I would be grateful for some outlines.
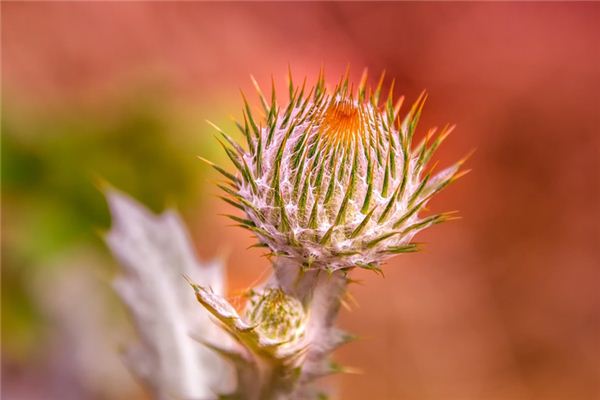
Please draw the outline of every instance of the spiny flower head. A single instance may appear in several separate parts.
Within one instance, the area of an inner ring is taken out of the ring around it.
[[[225,151],[238,171],[234,175],[213,164],[229,181],[222,188],[229,196],[224,199],[246,213],[246,218],[231,216],[238,223],[256,234],[260,245],[270,248],[273,253],[294,259],[305,267],[332,270],[360,267],[377,270],[384,259],[394,254],[415,251],[418,246],[411,240],[418,231],[451,218],[445,213],[422,217],[419,213],[433,195],[463,174],[459,169],[463,160],[436,174],[426,167],[434,152],[454,127],[446,126],[436,136],[437,128],[431,129],[416,146],[411,142],[426,99],[423,92],[403,118],[398,117],[403,98],[393,101],[393,81],[386,101],[380,101],[383,75],[374,89],[366,87],[366,72],[356,90],[350,87],[347,73],[331,91],[326,89],[322,71],[315,86],[307,90],[306,81],[299,87],[294,86],[290,75],[289,100],[285,106],[278,105],[274,88],[269,102],[255,83],[264,112],[263,122],[258,122],[244,96],[244,124],[237,124],[247,140],[245,148],[219,129]]]

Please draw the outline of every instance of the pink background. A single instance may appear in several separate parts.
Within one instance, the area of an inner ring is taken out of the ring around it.
[[[473,171],[434,200],[433,211],[459,210],[463,219],[429,229],[417,239],[427,243],[424,253],[397,257],[384,267],[385,278],[359,271],[354,276],[363,282],[351,289],[357,305],[342,312],[340,325],[363,338],[339,351],[337,360],[363,371],[358,375],[343,375],[324,382],[340,399],[591,399],[600,397],[600,116],[600,4],[591,3],[118,3],[9,3],[2,3],[2,48],[3,102],[7,106],[48,111],[108,103],[135,87],[157,84],[174,106],[193,108],[198,118],[226,122],[230,115],[241,117],[238,87],[250,92],[250,72],[266,87],[272,74],[283,87],[288,63],[298,79],[306,75],[312,83],[323,64],[331,83],[350,63],[352,76],[357,80],[364,66],[375,76],[383,69],[396,80],[396,91],[412,102],[423,88],[430,92],[420,132],[431,126],[452,122],[458,126],[437,156],[443,166],[476,149],[468,165]],[[208,197],[201,210],[188,219],[199,254],[206,259],[222,248],[229,252],[228,272],[232,296],[255,281],[268,267],[259,250],[246,250],[252,239],[217,215],[229,209],[213,197]],[[25,398],[49,398],[35,391],[56,375],[29,376],[34,364],[19,372],[3,374],[4,386]],[[210,183],[197,182],[207,194],[217,192]],[[211,135],[207,128],[198,135]]]

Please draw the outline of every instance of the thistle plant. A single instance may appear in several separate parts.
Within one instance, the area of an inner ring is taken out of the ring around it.
[[[390,85],[387,96],[382,96],[383,74],[374,88],[368,86],[365,72],[355,90],[346,73],[332,89],[328,89],[322,71],[313,87],[295,86],[290,73],[288,101],[280,105],[273,83],[270,98],[266,98],[254,80],[262,111],[258,117],[244,95],[243,120],[238,125],[245,143],[239,143],[215,125],[219,140],[234,169],[230,170],[208,161],[226,180],[218,186],[224,191],[223,199],[242,213],[230,217],[238,225],[252,232],[257,240],[256,246],[267,248],[274,272],[265,282],[248,291],[246,307],[239,312],[214,288],[191,277],[189,282],[198,301],[211,316],[222,335],[200,338],[201,344],[218,354],[233,366],[234,388],[210,387],[211,398],[262,399],[298,399],[325,398],[312,383],[318,377],[346,370],[330,360],[330,352],[354,337],[334,327],[334,321],[355,267],[381,272],[383,261],[396,254],[418,251],[419,245],[412,240],[420,230],[453,218],[453,213],[423,215],[424,208],[433,196],[465,173],[460,169],[464,159],[438,172],[429,166],[432,155],[455,127],[447,125],[440,130],[432,128],[415,144],[415,133],[427,96],[422,93],[405,114],[401,113],[403,98],[393,99],[394,83]]]

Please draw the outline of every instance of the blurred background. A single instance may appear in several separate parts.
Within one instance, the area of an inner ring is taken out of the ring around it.
[[[413,101],[424,88],[431,94],[419,130],[453,121],[459,126],[439,152],[441,166],[477,149],[467,166],[474,171],[437,197],[431,206],[432,211],[460,210],[463,219],[430,229],[417,239],[427,243],[424,253],[397,257],[384,267],[385,278],[358,270],[354,277],[363,283],[351,288],[357,304],[341,314],[340,325],[362,337],[337,353],[338,362],[362,369],[362,374],[332,377],[323,383],[340,399],[528,399],[600,399],[600,7],[599,3],[226,3],[66,3],[2,2],[2,397],[6,399],[144,399],[144,392],[121,363],[118,351],[133,333],[128,318],[109,285],[118,268],[100,239],[110,224],[106,205],[96,185],[102,178],[158,211],[172,205],[182,212],[202,260],[227,254],[229,295],[234,297],[268,271],[268,263],[246,233],[216,214],[230,210],[215,196],[217,175],[196,159],[197,154],[226,165],[206,118],[233,132],[233,118],[241,118],[239,88],[251,93],[250,73],[266,88],[271,76],[283,88],[289,62],[295,76],[313,82],[322,64],[332,83],[349,64],[355,81],[366,66],[374,77],[384,69],[396,80],[396,94]]]

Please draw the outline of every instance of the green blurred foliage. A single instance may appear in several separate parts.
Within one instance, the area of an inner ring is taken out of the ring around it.
[[[140,200],[157,212],[168,204],[183,209],[200,209],[203,196],[202,187],[206,167],[195,158],[199,154],[210,156],[214,149],[214,141],[205,123],[183,115],[173,106],[146,96],[135,96],[121,103],[97,107],[66,107],[62,110],[42,111],[4,109],[2,121],[2,194],[3,211],[2,226],[2,327],[3,353],[14,358],[27,357],[39,340],[44,322],[29,292],[28,280],[36,274],[36,269],[47,267],[51,262],[77,248],[96,248],[101,256],[106,254],[99,232],[110,226],[108,210],[98,184],[107,182]]]

